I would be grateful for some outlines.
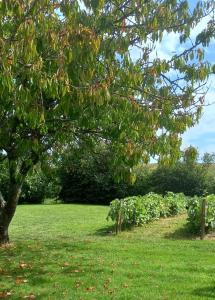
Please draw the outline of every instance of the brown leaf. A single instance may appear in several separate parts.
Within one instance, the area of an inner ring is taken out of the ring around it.
[[[111,284],[111,278],[108,278],[104,283],[104,285],[103,285],[105,289],[108,289],[109,287],[110,282]]]
[[[78,288],[84,283],[80,281],[76,281],[75,283],[75,287]]]
[[[19,267],[22,269],[31,268],[31,267],[28,263],[22,262],[20,262]]]
[[[86,288],[86,291],[91,292],[95,290],[95,287],[94,286]]]
[[[112,290],[110,290],[109,289],[108,294],[113,294],[114,292],[113,288]]]
[[[15,281],[16,283],[17,284],[21,284],[29,282],[28,281],[28,280],[21,277],[17,277]]]
[[[22,298],[32,300],[36,299],[36,296],[35,295],[31,293],[32,294],[27,295]]]
[[[9,297],[13,294],[9,291],[3,291],[1,292],[0,293],[0,299],[4,299]]]
[[[71,273],[78,273],[82,272],[82,271],[78,269],[73,269],[75,270],[70,270]]]

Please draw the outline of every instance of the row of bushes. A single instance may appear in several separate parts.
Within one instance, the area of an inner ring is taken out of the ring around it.
[[[200,233],[201,225],[201,218],[203,197],[186,197],[183,193],[175,194],[169,191],[163,198],[160,194],[150,193],[144,196],[136,196],[113,200],[110,204],[110,209],[107,218],[115,222],[116,232],[120,231],[123,229],[129,228],[133,226],[141,226],[158,219],[164,217],[174,216],[183,212],[187,209],[188,217],[188,225],[191,232],[196,233]],[[215,195],[210,195],[205,198],[207,204],[206,215],[206,232],[208,232],[215,229]]]
[[[176,194],[169,192],[163,197],[160,195],[154,193],[150,193],[144,196],[137,196],[129,197],[119,200],[120,199],[113,200],[110,204],[110,209],[107,218],[115,222],[116,226],[116,231],[133,226],[140,226],[160,218],[165,217],[176,215],[184,211],[186,206],[186,197],[182,194]]]
[[[187,203],[188,223],[191,232],[196,233],[200,233],[201,227],[202,211],[202,207],[203,197],[194,197],[192,198],[188,198]],[[205,197],[206,203],[206,223],[206,234],[210,231],[215,229],[215,195],[213,194],[212,194]]]

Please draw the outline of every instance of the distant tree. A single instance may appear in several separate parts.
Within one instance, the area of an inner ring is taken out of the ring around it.
[[[194,166],[197,162],[199,155],[198,151],[195,147],[191,146],[189,146],[189,147],[185,149],[182,153],[182,159],[184,163],[188,166]]]
[[[206,191],[206,176],[208,169],[200,163],[198,161],[199,154],[197,148],[190,146],[181,153],[181,158],[175,165],[171,166],[160,166],[152,172],[151,178],[150,182],[152,190],[158,193],[165,194],[168,190],[177,193],[181,192],[189,196],[199,195],[197,196],[203,195]]]
[[[108,204],[115,198],[122,198],[131,195],[136,195],[144,193],[147,193],[149,171],[147,167],[140,165],[136,167],[133,175],[137,177],[133,185],[129,180],[117,181],[114,170],[115,166],[112,162],[114,161],[115,153],[111,152],[110,146],[100,143],[94,147],[94,149],[85,148],[85,151],[78,149],[67,149],[60,157],[58,163],[59,167],[58,172],[60,180],[61,190],[59,196],[65,203],[87,203]]]
[[[131,176],[133,166],[141,159],[147,161],[150,155],[160,155],[160,161],[178,158],[180,143],[180,134],[195,123],[199,118],[204,100],[201,89],[211,71],[209,65],[204,62],[204,52],[200,46],[208,45],[214,34],[214,22],[209,22],[206,30],[199,34],[191,46],[167,59],[154,58],[151,54],[163,37],[164,33],[179,33],[181,44],[189,39],[191,29],[200,22],[204,16],[212,14],[214,9],[214,1],[201,1],[192,12],[186,1],[167,0],[155,1],[95,1],[85,0],[84,4],[77,0],[1,0],[0,5],[0,145],[1,158],[7,162],[9,178],[8,195],[0,194],[0,245],[9,242],[8,229],[14,215],[24,181],[30,170],[39,162],[44,161],[53,148],[68,142],[78,144],[83,139],[103,139],[112,144],[115,154],[114,161],[118,177]],[[141,57],[135,61],[131,59],[130,52],[132,47],[141,48]]]
[[[206,152],[206,154],[205,152],[202,158],[202,161],[204,165],[209,166],[215,163],[215,153],[210,153]]]

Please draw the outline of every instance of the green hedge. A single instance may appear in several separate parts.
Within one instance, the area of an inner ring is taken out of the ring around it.
[[[188,223],[191,232],[196,233],[200,233],[201,227],[201,217],[202,205],[203,197],[192,197],[194,198],[189,198],[187,202]],[[206,197],[207,206],[206,213],[206,233],[210,231],[215,229],[215,195],[211,194]]]
[[[176,194],[169,192],[163,197],[160,195],[154,193],[150,193],[144,196],[137,196],[129,197],[119,200],[120,199],[113,200],[110,204],[110,209],[108,214],[107,219],[110,219],[116,223],[116,231],[123,229],[134,226],[140,226],[153,221],[162,217],[166,217],[175,215],[180,213],[184,211],[186,206],[186,198],[183,193]]]

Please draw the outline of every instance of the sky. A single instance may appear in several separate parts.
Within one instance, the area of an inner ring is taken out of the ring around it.
[[[215,152],[215,75],[211,75],[208,82],[207,87],[208,87],[208,91],[206,95],[206,100],[205,102],[207,106],[204,106],[202,116],[198,124],[191,128],[186,131],[182,136],[183,140],[182,147],[185,148],[191,145],[197,147],[201,157],[206,152],[210,153]],[[205,59],[214,64],[215,64],[215,38],[207,49],[205,47]],[[200,32],[205,26],[208,20],[209,19],[205,18],[198,27],[194,29],[192,33],[193,37]],[[177,48],[177,43],[176,46]]]
[[[205,103],[208,105],[203,108],[202,116],[198,124],[191,128],[186,131],[182,136],[182,150],[191,145],[197,147],[201,158],[206,151],[210,153],[215,152],[215,75],[212,75],[209,79],[207,86],[208,90]],[[180,48],[185,46],[179,44],[178,36],[175,33],[165,34],[163,41],[158,45],[157,52],[157,56],[163,59],[167,59],[172,56],[172,53],[180,51]],[[210,62],[215,64],[215,38],[207,49],[205,47],[205,59]],[[191,35],[192,40],[194,40],[196,35],[202,31],[205,27],[209,19],[210,18],[205,17],[197,27],[192,30]],[[190,5],[192,8],[196,1],[194,0],[190,0]],[[138,56],[138,52],[134,50],[133,55],[137,57]]]

